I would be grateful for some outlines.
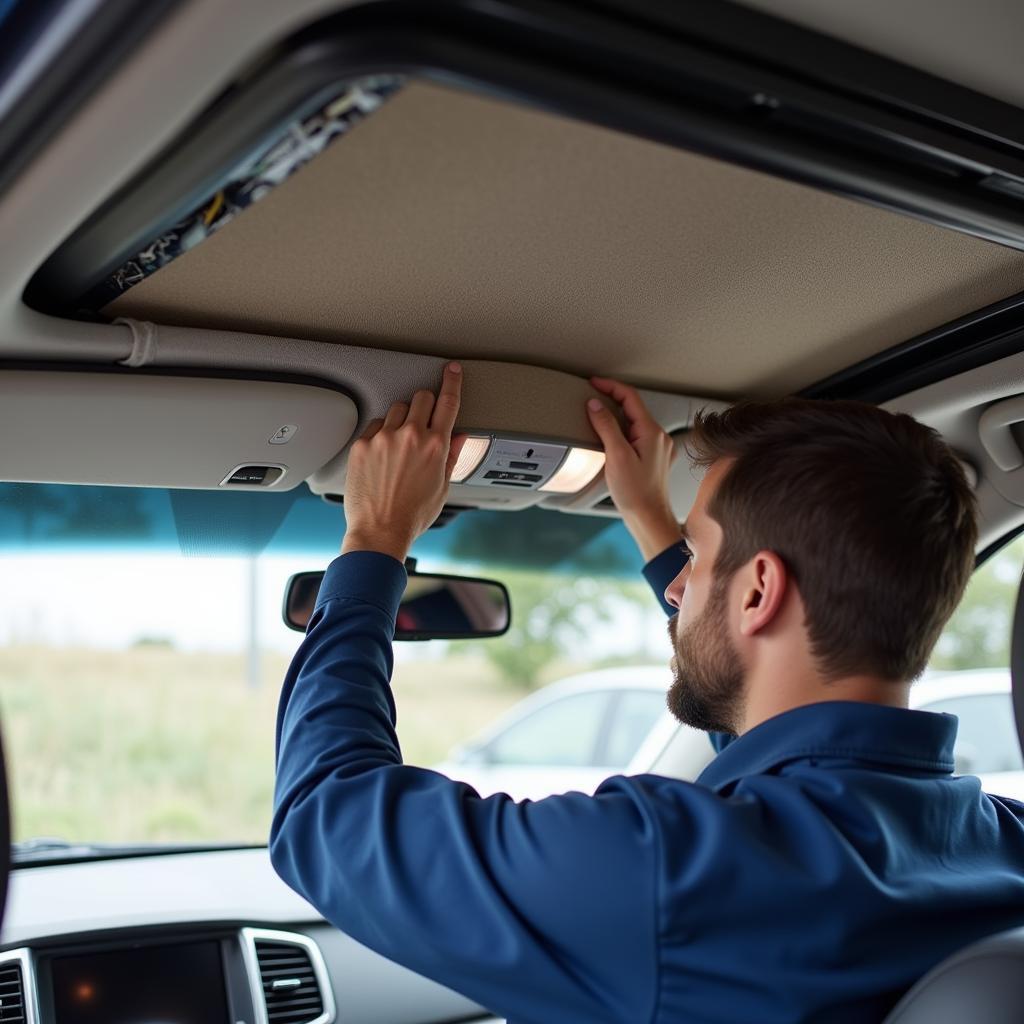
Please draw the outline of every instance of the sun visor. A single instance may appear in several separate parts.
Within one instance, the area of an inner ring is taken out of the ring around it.
[[[129,373],[72,372],[0,371],[0,480],[10,482],[101,484],[185,489],[289,491],[326,463],[352,438],[358,414],[352,399],[333,389],[306,384]]]

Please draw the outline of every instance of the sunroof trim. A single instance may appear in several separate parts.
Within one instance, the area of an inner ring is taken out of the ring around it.
[[[241,212],[260,200],[299,169],[373,113],[405,82],[403,76],[381,75],[350,81],[313,112],[290,122],[277,137],[265,144],[258,153],[233,172],[228,180],[181,219],[121,265],[84,297],[81,304],[90,309],[100,309],[228,224]]]

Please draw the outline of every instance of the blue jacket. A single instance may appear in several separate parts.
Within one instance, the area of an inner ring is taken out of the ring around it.
[[[827,702],[787,711],[728,743],[695,783],[650,775],[611,778],[591,797],[576,793],[517,803],[503,794],[481,799],[472,788],[425,769],[402,765],[391,688],[393,619],[407,579],[402,565],[386,555],[359,551],[337,558],[328,569],[310,625],[285,678],[277,729],[277,777],[270,852],[277,873],[339,929],[391,959],[459,991],[515,1024],[721,1022],[878,1021],[906,989],[935,963],[980,936],[1024,923],[1024,804],[984,795],[976,778],[952,776],[955,717],[849,702]],[[672,548],[646,567],[651,586],[662,589],[682,563]]]

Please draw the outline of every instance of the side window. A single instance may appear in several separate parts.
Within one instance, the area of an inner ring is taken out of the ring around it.
[[[625,690],[620,692],[613,709],[604,752],[601,758],[604,767],[625,768],[632,759],[656,722],[666,710],[666,696],[664,692],[641,690]]]
[[[964,595],[935,646],[930,665],[920,685],[924,691],[915,702],[913,687],[910,691],[910,707],[957,716],[959,720],[953,753],[958,775],[982,775],[990,772],[1021,771],[1022,766],[1010,688],[1010,633],[1024,556],[1024,536],[1000,549],[974,573]]]
[[[489,763],[530,766],[588,766],[594,764],[595,748],[605,714],[613,691],[599,691],[564,697],[554,701],[511,726],[490,744],[487,751]]]
[[[961,601],[939,639],[924,678],[911,689],[911,707],[957,715],[959,722],[955,749],[955,771],[959,774],[982,774],[1022,770],[1022,760],[1015,727],[1010,690],[1009,657],[1011,626],[1024,557],[1024,535],[1005,546],[974,572]]]
[[[940,637],[932,656],[928,670],[959,671],[985,668],[1008,668],[1010,631],[1018,586],[1024,561],[1024,534],[1005,546],[974,572],[961,601]]]
[[[973,695],[935,701],[922,706],[922,710],[954,714],[960,719],[954,754],[957,774],[978,774],[1008,771],[1018,771],[1024,768],[1015,730],[1011,698],[1007,693]]]

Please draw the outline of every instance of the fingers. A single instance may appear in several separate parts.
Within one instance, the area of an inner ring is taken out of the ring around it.
[[[596,390],[610,397],[621,405],[627,420],[632,424],[655,427],[657,425],[635,388],[611,379],[598,377],[592,377],[589,382]]]
[[[378,433],[384,424],[384,419],[379,417],[373,419],[368,423],[366,428],[361,436],[361,440],[369,440]]]
[[[412,424],[416,424],[423,427],[427,427],[435,402],[434,393],[428,390],[422,389],[415,392],[409,405],[409,410],[406,422]]]
[[[452,439],[446,464],[444,477],[446,484],[450,482],[453,471],[466,441],[468,440],[468,435],[458,435]]]
[[[587,413],[593,428],[602,442],[606,453],[624,447],[629,448],[628,443],[616,418],[606,406],[598,399],[594,398],[587,402]]]
[[[431,428],[441,433],[446,437],[450,437],[457,417],[461,402],[462,372],[460,364],[455,361],[446,365],[440,391],[433,409],[433,414],[430,424]]]
[[[423,389],[416,391],[409,403],[397,402],[391,406],[383,422],[385,428],[395,430],[408,423],[430,428],[450,438],[460,406],[462,379],[461,366],[457,363],[449,363],[445,369],[440,391],[436,399],[431,390]]]
[[[389,409],[384,420],[383,427],[390,430],[396,430],[405,422],[410,407],[405,402],[395,402]]]

